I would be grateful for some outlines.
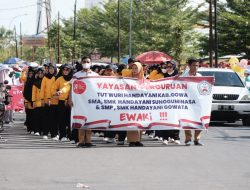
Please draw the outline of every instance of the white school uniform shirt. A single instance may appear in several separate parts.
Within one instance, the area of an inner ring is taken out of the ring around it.
[[[84,72],[86,71],[79,71],[74,74],[73,77],[77,78],[81,77],[94,76],[99,76],[99,74],[97,74],[97,73],[90,70],[91,71]]]

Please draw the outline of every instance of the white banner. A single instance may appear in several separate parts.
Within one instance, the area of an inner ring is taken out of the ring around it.
[[[72,128],[85,128],[103,130],[144,130],[197,129],[206,130],[209,124],[211,111],[212,95],[213,77],[176,77],[166,78],[155,81],[130,79],[130,78],[100,77],[88,77],[74,78],[72,85],[72,100],[74,105],[71,114],[71,124]]]

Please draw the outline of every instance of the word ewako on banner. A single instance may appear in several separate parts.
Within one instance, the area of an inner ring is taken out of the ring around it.
[[[96,129],[109,130],[150,130],[189,129],[195,129],[206,130],[209,124],[211,112],[213,77],[180,77],[166,78],[154,81],[144,80],[140,80],[129,78],[103,77],[88,77],[74,78],[72,85],[72,100],[74,104],[71,115],[71,120],[72,128]]]

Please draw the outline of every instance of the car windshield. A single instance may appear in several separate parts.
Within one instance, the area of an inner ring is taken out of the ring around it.
[[[211,71],[197,71],[203,76],[214,76],[215,78],[215,82],[214,86],[231,86],[240,87],[244,87],[244,85],[243,83],[237,74],[233,72],[223,72],[215,71],[217,72]]]

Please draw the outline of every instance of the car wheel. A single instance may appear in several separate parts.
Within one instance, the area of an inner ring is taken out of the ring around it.
[[[243,126],[250,126],[250,118],[245,118],[242,120]]]

